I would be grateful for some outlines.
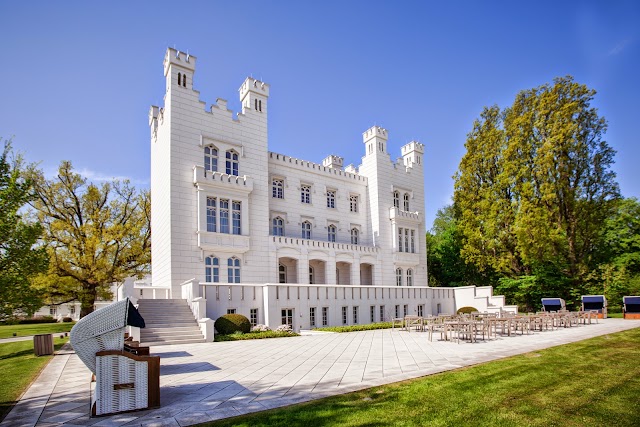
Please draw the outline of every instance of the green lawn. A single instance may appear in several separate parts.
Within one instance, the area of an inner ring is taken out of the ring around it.
[[[0,421],[4,418],[16,401],[29,385],[36,377],[52,356],[45,356],[35,357],[33,347],[33,340],[0,344],[0,371],[3,375],[3,378],[0,382]],[[67,340],[66,339],[55,338],[54,343],[57,351]]]
[[[16,333],[16,336],[25,336],[48,333],[52,333],[69,332],[75,323],[71,322],[66,323],[62,322],[63,323],[53,323],[31,324],[3,325],[0,326],[0,338],[9,338],[13,336],[13,333]]]
[[[280,409],[204,424],[203,426],[420,426],[612,426],[640,426],[640,328],[579,342],[406,382],[393,384]]]

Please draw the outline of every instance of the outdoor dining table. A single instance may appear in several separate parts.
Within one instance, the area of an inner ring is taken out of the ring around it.
[[[456,334],[456,340],[459,342],[461,334],[464,338],[470,342],[476,342],[477,337],[476,337],[478,330],[478,326],[482,326],[484,322],[478,321],[444,321],[445,329],[445,334],[444,336],[445,340],[452,340],[454,331]]]

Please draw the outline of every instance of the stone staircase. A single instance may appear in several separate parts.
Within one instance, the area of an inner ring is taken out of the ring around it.
[[[138,310],[145,321],[146,327],[140,330],[140,339],[141,345],[149,346],[200,343],[206,342],[196,321],[186,301],[182,299],[140,299],[138,302]]]

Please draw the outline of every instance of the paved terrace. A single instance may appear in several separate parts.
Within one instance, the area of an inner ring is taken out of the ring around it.
[[[152,353],[161,356],[161,408],[106,417],[89,418],[89,371],[71,350],[59,352],[3,422],[1,426],[153,426],[184,426],[288,405],[455,369],[624,330],[640,327],[640,321],[605,319],[596,324],[494,339],[475,343],[457,343],[438,341],[428,342],[427,333],[389,330],[343,333],[319,333],[306,336],[274,339],[152,347]]]

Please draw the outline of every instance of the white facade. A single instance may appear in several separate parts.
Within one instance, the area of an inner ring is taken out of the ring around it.
[[[197,58],[170,48],[163,59],[166,88],[163,107],[151,107],[149,117],[151,132],[152,251],[152,282],[154,287],[170,288],[173,298],[184,296],[183,283],[203,283],[187,293],[188,298],[207,297],[207,315],[213,319],[230,309],[249,316],[251,309],[258,310],[260,322],[277,323],[283,309],[278,289],[309,295],[327,299],[333,292],[333,301],[360,300],[363,306],[348,304],[349,318],[358,317],[368,324],[371,305],[377,305],[376,322],[380,317],[380,303],[372,304],[373,293],[398,301],[383,309],[395,316],[395,305],[405,306],[412,297],[410,314],[415,314],[421,304],[426,315],[435,312],[433,289],[416,289],[428,286],[425,246],[423,144],[412,141],[403,146],[397,160],[393,161],[387,149],[388,131],[376,125],[363,133],[364,153],[361,165],[343,167],[342,157],[330,155],[320,164],[268,151],[268,122],[269,84],[250,78],[246,78],[238,90],[243,110],[235,116],[222,98],[208,108],[193,86]],[[304,318],[309,314],[310,306],[288,299],[297,316]],[[229,305],[235,291],[251,294],[251,303]],[[341,324],[344,316],[341,309],[332,309],[332,324]],[[226,296],[220,297],[221,286]]]

